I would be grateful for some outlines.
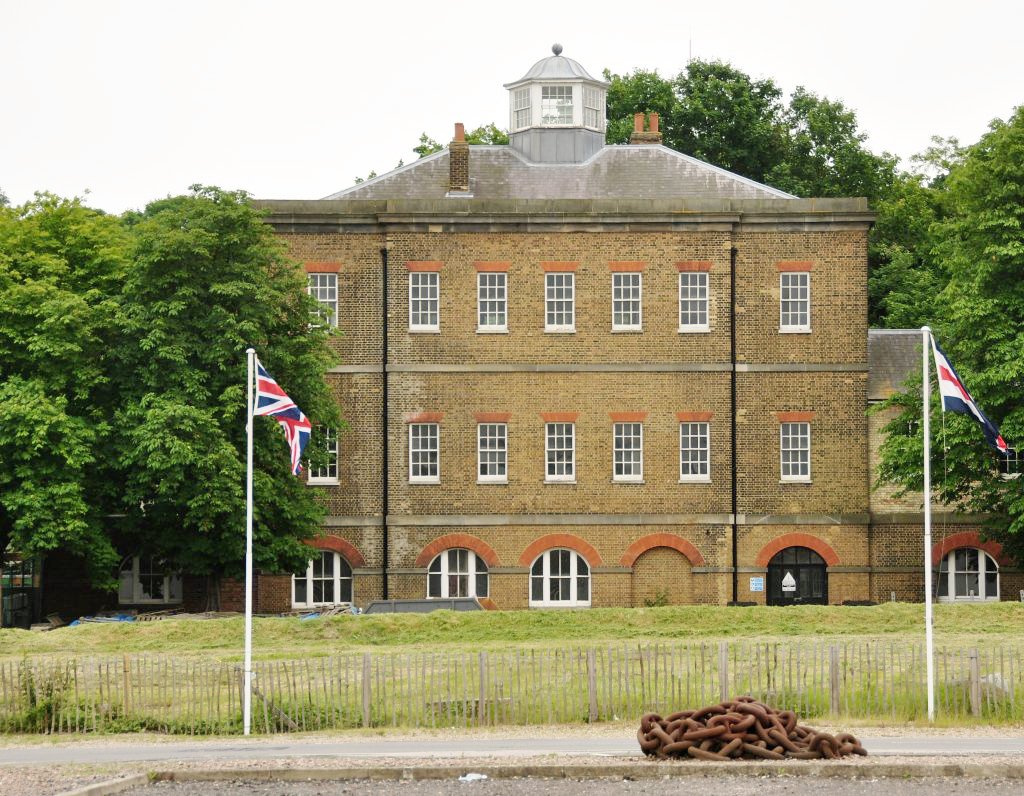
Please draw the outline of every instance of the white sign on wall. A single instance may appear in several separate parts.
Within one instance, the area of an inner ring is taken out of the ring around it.
[[[750,584],[749,588],[750,592],[764,592],[764,580],[763,576],[752,576],[750,579]]]
[[[781,586],[783,592],[796,592],[796,581],[791,572],[787,571],[782,580]]]

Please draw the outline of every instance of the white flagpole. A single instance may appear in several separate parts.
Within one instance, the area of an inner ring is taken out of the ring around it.
[[[930,392],[929,359],[931,352],[931,329],[925,325],[922,329],[923,419],[923,465],[924,487],[924,555],[926,647],[927,693],[928,721],[933,722],[935,718],[934,689],[933,623],[932,618],[931,509],[930,444]]]
[[[253,579],[252,556],[253,518],[253,433],[255,350],[249,347],[246,352],[247,358],[247,458],[246,487],[246,541],[245,564],[245,602],[243,720],[244,735],[249,735],[251,728],[252,660],[252,595]]]

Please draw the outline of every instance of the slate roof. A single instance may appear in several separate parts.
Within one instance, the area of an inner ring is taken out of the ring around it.
[[[470,194],[477,199],[588,199],[613,198],[658,199],[706,198],[713,199],[794,199],[792,195],[724,170],[661,145],[625,145],[605,146],[583,163],[533,163],[507,145],[470,145]],[[324,199],[443,199],[447,194],[449,178],[449,158],[447,149],[330,195]]]
[[[869,401],[882,400],[903,389],[905,380],[913,373],[921,369],[921,343],[922,333],[918,330],[890,329],[870,329],[868,339],[868,356],[869,362],[868,395]]]

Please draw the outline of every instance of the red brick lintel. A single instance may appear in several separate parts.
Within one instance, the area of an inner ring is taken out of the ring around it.
[[[575,272],[578,268],[579,263],[576,261],[541,261],[541,267],[544,272]]]
[[[642,272],[646,266],[646,262],[642,261],[609,261],[609,269],[613,272]]]
[[[712,261],[681,261],[676,263],[676,267],[679,272],[709,272],[712,268]]]
[[[408,271],[413,272],[439,272],[443,266],[443,262],[439,261],[407,261],[406,264]]]
[[[304,269],[306,273],[338,273],[342,263],[330,261],[309,261],[303,263]]]
[[[408,413],[404,415],[404,422],[408,424],[417,423],[438,423],[442,421],[444,413],[440,412],[419,412],[415,413]]]
[[[540,415],[543,421],[547,423],[574,423],[578,419],[579,412],[541,412]]]
[[[795,261],[780,261],[776,263],[776,267],[779,272],[808,272],[813,270],[813,261]]]
[[[713,419],[713,412],[690,412],[677,412],[676,417],[679,422],[707,422]]]
[[[475,261],[474,265],[476,272],[506,272],[510,269],[511,261]]]
[[[477,423],[507,423],[511,416],[511,412],[480,412],[473,414]]]
[[[612,421],[624,423],[629,422],[644,422],[649,414],[643,411],[623,411],[621,412],[610,412],[609,416]]]
[[[814,420],[815,415],[815,411],[780,411],[775,413],[779,423],[798,422],[810,422]]]

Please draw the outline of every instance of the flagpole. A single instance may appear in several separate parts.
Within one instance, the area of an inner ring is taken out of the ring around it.
[[[931,345],[931,330],[927,325],[922,328],[922,374],[923,422],[924,532],[924,558],[927,690],[927,710],[929,723],[935,720],[934,692],[934,661],[933,646],[931,536],[931,485],[930,462],[930,391],[929,360]]]
[[[252,594],[253,580],[252,557],[253,517],[253,431],[255,350],[249,347],[246,351],[247,359],[247,425],[246,518],[245,586],[244,675],[243,702],[243,731],[246,736],[250,734],[251,724],[252,664]]]

